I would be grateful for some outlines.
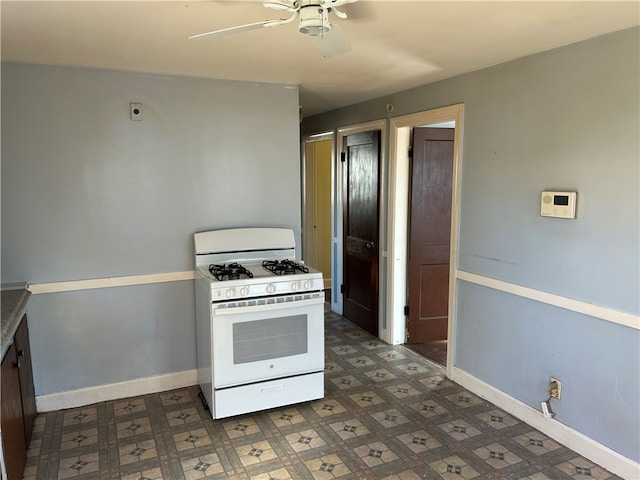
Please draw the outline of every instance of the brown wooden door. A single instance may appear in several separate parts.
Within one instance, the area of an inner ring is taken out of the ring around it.
[[[347,318],[374,335],[378,336],[378,258],[379,204],[380,134],[378,130],[350,135],[344,138],[343,170],[344,176],[344,210],[343,315]]]
[[[454,129],[444,128],[414,128],[413,133],[413,152],[411,182],[409,266],[409,292],[408,343],[413,344],[447,339],[448,321],[449,272],[454,134]]]

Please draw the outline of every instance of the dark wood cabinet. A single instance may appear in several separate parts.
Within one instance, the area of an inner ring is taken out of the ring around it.
[[[1,365],[0,419],[1,427],[3,456],[7,474],[7,480],[22,479],[26,461],[26,456],[31,437],[36,411],[28,331],[27,317],[24,315],[14,337],[13,344],[9,347]]]
[[[25,314],[22,320],[21,324],[17,331],[14,344],[16,349],[17,360],[20,365],[19,369],[21,398],[22,398],[22,408],[24,420],[25,438],[27,449],[30,443],[36,415],[36,408],[33,377],[27,318]]]

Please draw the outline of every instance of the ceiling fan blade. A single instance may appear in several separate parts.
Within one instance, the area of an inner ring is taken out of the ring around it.
[[[257,29],[264,27],[266,23],[269,23],[269,21],[261,21],[263,22],[258,22],[217,30],[194,35],[187,38],[192,39],[197,39],[207,37],[214,37],[237,33],[250,30]]]
[[[334,24],[331,29],[323,35],[311,37],[313,42],[325,58],[336,56],[351,50],[351,45],[348,39],[342,30]]]
[[[276,26],[281,24],[283,22],[280,20],[268,20],[259,22],[232,27],[203,33],[190,36],[188,39],[215,38],[215,37],[238,33],[242,32],[261,28],[266,27]]]
[[[266,0],[262,3],[264,7],[283,11],[294,12],[297,10],[294,6],[290,1],[282,0]]]
[[[348,4],[358,2],[358,0],[332,0],[329,2],[329,6],[333,6],[337,7]]]

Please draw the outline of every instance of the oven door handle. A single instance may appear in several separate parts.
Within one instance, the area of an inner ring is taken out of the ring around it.
[[[285,310],[285,309],[302,307],[320,304],[324,304],[324,297],[323,295],[316,298],[287,302],[263,304],[238,307],[234,307],[216,308],[215,303],[213,307],[213,315],[229,315],[276,310]]]

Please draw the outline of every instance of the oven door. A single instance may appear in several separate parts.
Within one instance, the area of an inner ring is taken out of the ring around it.
[[[271,379],[320,371],[324,371],[324,295],[321,291],[311,293],[214,304],[212,310],[212,330],[213,378],[214,388],[218,389]]]

